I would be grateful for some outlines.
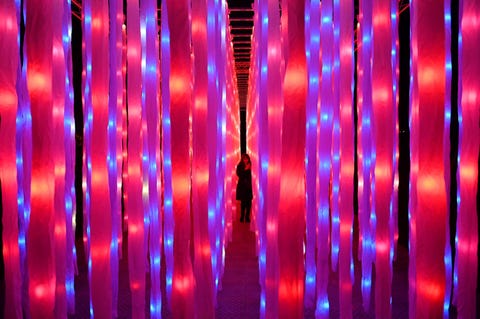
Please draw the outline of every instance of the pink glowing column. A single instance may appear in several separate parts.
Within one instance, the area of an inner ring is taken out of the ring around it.
[[[31,210],[30,221],[27,234],[27,248],[30,314],[32,318],[52,318],[55,305],[55,287],[56,277],[55,270],[53,226],[54,218],[54,149],[52,138],[54,133],[52,83],[52,56],[53,18],[54,6],[53,1],[46,1],[41,3],[36,1],[27,1],[26,5],[27,11],[25,37],[25,44],[27,48],[28,67],[27,72],[27,82],[31,104],[32,120],[32,149]],[[30,156],[24,152],[24,156]]]
[[[305,108],[307,87],[304,27],[304,5],[300,5],[295,1],[287,1],[282,8],[286,9],[288,20],[288,38],[283,40],[287,44],[285,81],[283,87],[285,101],[283,115],[283,124],[281,169],[282,175],[280,191],[280,199],[278,215],[279,284],[279,318],[303,318],[304,278],[303,243],[305,232],[305,126],[306,112]]]
[[[411,7],[411,32],[412,36],[411,51],[411,118],[411,158],[410,217],[410,246],[411,244],[409,279],[410,289],[409,318],[440,318],[443,314],[443,305],[445,290],[445,266],[444,261],[446,216],[447,210],[446,201],[443,135],[444,130],[445,86],[445,30],[443,5],[432,5],[427,1],[413,1]]]
[[[316,272],[315,253],[316,248],[317,208],[316,186],[317,176],[317,106],[319,99],[319,65],[320,59],[319,55],[320,43],[320,1],[314,1],[305,4],[305,48],[307,63],[308,82],[306,108],[305,154],[305,170],[306,182],[305,186],[306,196],[306,211],[305,272],[305,307],[308,309],[313,309],[315,305]]]
[[[91,1],[91,107],[93,119],[91,123],[91,133],[90,156],[91,160],[90,217],[90,254],[89,261],[91,265],[90,272],[90,286],[93,315],[97,317],[107,318],[112,316],[112,292],[111,287],[112,283],[111,272],[111,253],[112,231],[110,193],[108,183],[108,109],[109,75],[109,59],[108,54],[109,50],[108,39],[109,28],[108,17],[108,1]]]
[[[375,235],[375,313],[377,318],[391,318],[391,288],[393,253],[391,241],[390,213],[394,179],[393,164],[395,133],[396,135],[395,115],[397,111],[394,104],[393,93],[392,50],[391,15],[390,2],[386,1],[380,2],[373,2],[372,12],[373,20],[373,50],[372,73],[372,118],[374,150],[374,174],[372,184],[372,195],[374,211]]]
[[[480,71],[480,62],[477,55],[480,50],[480,2],[472,0],[462,0],[460,4],[459,67],[459,107],[458,111],[459,129],[459,146],[457,180],[457,224],[455,277],[458,281],[455,288],[456,295],[455,297],[459,318],[474,318],[476,309],[475,292],[478,273],[477,257],[478,237],[478,217],[475,212],[476,206],[475,195],[478,191],[478,177],[479,131],[479,116],[480,82],[477,75]]]
[[[340,25],[339,34],[340,65],[339,76],[339,98],[340,140],[340,150],[339,209],[340,229],[339,252],[339,282],[340,318],[352,318],[352,286],[353,274],[352,251],[353,211],[353,191],[354,153],[353,96],[352,92],[353,84],[353,3],[350,1],[340,0],[340,14],[339,21]]]
[[[127,75],[128,139],[128,181],[126,187],[128,199],[125,209],[128,214],[128,252],[130,288],[132,293],[132,315],[136,318],[143,318],[145,314],[145,285],[146,257],[144,237],[145,229],[144,221],[143,186],[142,154],[143,156],[142,139],[142,53],[141,43],[139,2],[135,0],[128,0],[127,5]]]
[[[109,43],[110,49],[109,53],[110,65],[110,71],[108,117],[108,167],[109,187],[111,207],[112,229],[111,271],[112,275],[112,310],[113,316],[117,316],[118,292],[119,256],[121,249],[120,245],[122,236],[121,203],[121,190],[122,152],[121,148],[122,128],[123,90],[122,63],[122,34],[123,12],[123,1],[111,0],[109,6],[110,24]]]
[[[324,0],[321,4],[320,37],[321,74],[320,87],[319,131],[317,144],[318,152],[318,201],[317,250],[316,269],[317,273],[316,288],[317,297],[315,314],[317,318],[329,318],[329,303],[327,290],[330,271],[329,261],[330,247],[330,189],[332,158],[331,154],[332,142],[333,116],[333,88],[332,84],[333,60],[333,4],[332,0]]]
[[[208,126],[215,124],[207,122],[209,109],[208,105],[207,29],[208,10],[206,2],[192,2],[192,33],[194,60],[195,80],[193,90],[192,129],[193,133],[192,140],[193,151],[192,168],[192,200],[194,257],[195,291],[195,313],[201,317],[214,317],[214,292],[212,276],[211,251],[209,232],[208,189],[209,181],[209,148]]]
[[[53,42],[52,73],[53,113],[53,145],[55,145],[53,150],[55,179],[54,208],[54,236],[55,258],[56,284],[55,293],[55,310],[56,318],[66,318],[67,311],[65,282],[66,278],[66,204],[65,175],[66,170],[64,137],[65,133],[64,122],[65,100],[65,79],[66,69],[62,39],[62,28],[63,4],[63,0],[53,0]]]
[[[167,7],[169,19],[170,39],[170,68],[171,72],[168,80],[170,85],[170,109],[171,131],[171,154],[173,209],[175,226],[174,231],[173,253],[174,259],[172,296],[170,302],[173,318],[193,318],[194,292],[194,279],[190,255],[190,233],[191,229],[190,220],[190,170],[189,151],[189,117],[191,106],[191,81],[192,77],[191,66],[190,1],[168,0]]]
[[[361,40],[358,52],[358,100],[357,104],[358,114],[358,184],[358,213],[360,240],[359,245],[359,253],[362,264],[362,276],[361,283],[363,307],[367,312],[370,308],[370,300],[372,280],[372,267],[375,256],[375,221],[376,215],[375,204],[372,200],[374,188],[374,158],[372,150],[373,145],[372,124],[372,58],[373,54],[372,45],[372,1],[368,0],[362,0],[360,4],[359,27],[359,37]]]
[[[20,269],[19,232],[18,225],[19,203],[17,197],[17,193],[16,138],[16,122],[18,99],[16,91],[17,73],[19,63],[18,29],[15,5],[14,1],[1,1],[0,6],[0,47],[4,49],[0,53],[0,136],[1,143],[0,148],[0,181],[2,208],[2,218],[3,232],[2,236],[3,248],[3,256],[5,268],[5,308],[2,315],[6,318],[19,319],[23,317],[22,310],[22,281]]]

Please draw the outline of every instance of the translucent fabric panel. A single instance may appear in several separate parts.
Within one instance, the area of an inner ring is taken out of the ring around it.
[[[286,14],[288,30],[284,35],[289,36],[282,41],[286,44],[285,55],[285,75],[283,85],[284,106],[283,110],[282,135],[282,146],[280,196],[278,208],[278,243],[279,257],[278,261],[279,273],[278,310],[279,318],[303,318],[303,308],[305,270],[303,249],[305,232],[305,203],[306,199],[305,186],[305,143],[307,76],[305,51],[304,20],[304,5],[299,5],[297,1],[283,1],[282,14]],[[272,105],[269,100],[269,108]]]
[[[3,229],[2,233],[3,255],[5,274],[4,288],[5,294],[5,307],[2,316],[6,318],[19,319],[23,317],[22,304],[22,277],[20,265],[19,230],[18,224],[19,206],[20,202],[17,196],[18,183],[17,182],[16,121],[18,105],[18,98],[16,90],[17,74],[20,62],[19,55],[18,33],[19,31],[16,13],[15,1],[0,1],[0,45],[2,49],[0,53],[0,136],[1,143],[0,148],[0,196],[2,211],[2,221]]]

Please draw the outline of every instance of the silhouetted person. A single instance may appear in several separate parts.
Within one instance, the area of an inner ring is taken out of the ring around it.
[[[242,154],[241,161],[237,164],[236,173],[239,179],[238,180],[236,191],[236,199],[241,201],[241,215],[240,222],[247,221],[245,222],[250,222],[250,217],[252,200],[253,196],[252,187],[251,162],[248,154]]]

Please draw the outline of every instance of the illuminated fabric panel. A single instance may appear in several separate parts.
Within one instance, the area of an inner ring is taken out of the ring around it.
[[[339,85],[339,116],[340,130],[339,135],[340,147],[339,154],[340,158],[339,183],[339,217],[340,229],[338,266],[339,276],[339,290],[340,318],[352,318],[352,294],[353,272],[352,247],[353,217],[353,183],[352,183],[354,171],[354,126],[353,103],[353,16],[354,12],[353,3],[349,1],[340,0],[339,7],[340,12],[339,21]]]
[[[108,123],[108,153],[107,157],[108,165],[109,192],[111,205],[112,234],[111,243],[111,259],[112,289],[112,314],[114,317],[118,316],[117,309],[118,301],[119,277],[119,255],[121,250],[122,224],[121,197],[122,181],[121,183],[122,161],[122,147],[121,143],[122,135],[122,123],[123,91],[124,87],[122,73],[122,35],[123,13],[123,1],[113,0],[109,4],[110,27],[109,40],[110,77],[109,88]]]
[[[66,288],[65,284],[66,276],[66,235],[67,231],[66,218],[66,195],[65,182],[66,178],[65,145],[65,129],[64,120],[66,87],[65,89],[66,67],[62,40],[63,0],[53,0],[53,31],[52,64],[53,130],[52,138],[53,143],[54,173],[54,249],[56,278],[55,287],[55,309],[57,314],[57,318],[66,318],[67,310]]]
[[[321,72],[320,85],[320,104],[318,124],[319,129],[318,138],[318,210],[316,272],[317,276],[316,285],[316,305],[315,316],[318,318],[329,318],[329,308],[330,308],[327,289],[330,272],[330,263],[329,259],[330,251],[330,205],[331,183],[332,156],[331,152],[332,146],[333,114],[333,82],[332,78],[333,72],[333,43],[334,39],[333,28],[333,0],[322,0],[321,5],[320,38]]]
[[[194,68],[194,74],[192,122],[192,197],[193,231],[194,258],[195,292],[195,314],[201,317],[214,317],[214,290],[213,286],[211,250],[209,231],[208,189],[209,183],[209,148],[208,126],[213,123],[207,123],[209,109],[208,94],[207,37],[208,31],[207,16],[209,12],[206,2],[192,2],[192,36]]]
[[[53,113],[52,72],[53,23],[54,7],[53,1],[46,1],[41,3],[36,1],[26,1],[25,42],[28,62],[27,73],[27,84],[31,105],[32,127],[32,146],[31,153],[24,152],[23,157],[32,157],[31,194],[31,209],[27,234],[27,251],[29,287],[29,310],[32,318],[45,318],[51,316],[51,312],[55,305],[55,288],[56,276],[55,271],[53,222],[55,217],[54,212],[54,147],[52,138],[54,133]]]
[[[372,41],[373,32],[372,21],[372,1],[364,0],[360,2],[359,29],[359,37],[361,40],[358,52],[358,72],[357,79],[358,83],[357,87],[358,97],[357,107],[358,113],[358,173],[358,209],[359,231],[360,236],[359,245],[359,257],[362,263],[362,275],[361,284],[363,308],[367,312],[370,308],[370,300],[372,281],[372,267],[375,256],[375,221],[376,215],[374,198],[374,167],[375,163],[374,146],[372,127],[372,63],[373,51],[372,46],[375,41]]]
[[[393,86],[392,55],[391,12],[390,1],[374,2],[372,7],[373,45],[372,80],[371,84],[372,94],[372,128],[374,146],[373,157],[374,173],[372,183],[372,196],[375,215],[371,217],[375,239],[375,313],[377,318],[391,318],[392,267],[393,253],[391,241],[392,235],[391,220],[391,202],[394,185],[393,157],[396,133],[395,115],[397,111],[393,97]]]
[[[74,277],[77,272],[77,262],[75,242],[75,222],[76,202],[75,179],[75,159],[76,149],[75,132],[73,82],[72,49],[72,25],[71,0],[63,0],[62,33],[62,37],[65,65],[65,78],[64,82],[65,88],[64,105],[64,132],[65,154],[65,210],[66,240],[66,274],[65,283],[67,303],[67,311],[69,315],[75,313],[75,300]]]
[[[139,0],[128,0],[127,5],[127,17],[128,21],[127,28],[127,97],[128,119],[128,165],[128,180],[125,188],[128,198],[125,208],[128,214],[128,254],[130,289],[132,294],[132,313],[135,318],[143,318],[145,310],[145,283],[146,261],[145,240],[144,191],[148,197],[148,187],[144,189],[143,164],[144,153],[143,144],[143,138],[145,133],[142,118],[142,51]]]
[[[105,318],[112,316],[112,304],[111,251],[112,231],[110,193],[108,182],[108,130],[108,101],[109,79],[109,58],[107,52],[109,52],[108,35],[109,30],[108,7],[108,1],[91,1],[91,113],[92,117],[90,153],[91,166],[90,203],[90,252],[89,256],[90,270],[90,287],[93,316]]]
[[[174,318],[193,318],[194,304],[194,279],[192,265],[190,258],[191,225],[190,220],[190,160],[189,149],[190,145],[189,118],[191,110],[192,79],[191,60],[191,36],[190,1],[169,0],[167,6],[168,16],[172,19],[168,19],[170,34],[170,77],[163,81],[169,81],[170,89],[171,151],[172,183],[174,226],[173,255],[174,259],[172,295],[170,301],[170,307]]]
[[[409,318],[442,317],[444,312],[445,280],[445,267],[444,258],[446,238],[445,234],[447,206],[446,199],[444,153],[445,149],[443,145],[445,113],[445,43],[444,6],[437,4],[433,6],[428,1],[413,1],[411,5],[411,81],[410,144],[411,157],[410,196],[410,228],[409,285]]]
[[[306,229],[305,252],[305,308],[309,309],[313,309],[315,305],[316,271],[315,253],[316,249],[317,209],[316,184],[317,178],[317,105],[319,101],[319,85],[320,77],[319,73],[320,25],[320,1],[314,1],[305,4],[305,50],[308,78],[306,109],[305,151],[306,201]]]
[[[17,81],[17,74],[20,69],[19,48],[19,32],[15,1],[1,1],[0,6],[0,46],[2,50],[0,54],[0,138],[1,142],[0,147],[0,183],[2,207],[2,221],[3,229],[2,233],[3,255],[5,274],[4,288],[5,294],[5,306],[3,314],[6,318],[19,319],[23,317],[22,302],[22,277],[20,265],[19,221],[20,205],[24,205],[17,196],[19,186],[17,180],[17,160],[16,141],[18,101],[18,97],[16,89]]]
[[[459,7],[459,56],[459,90],[458,94],[459,150],[457,160],[458,165],[457,176],[457,213],[456,258],[454,275],[455,291],[454,299],[458,310],[458,318],[474,318],[476,309],[475,290],[477,285],[478,267],[478,217],[475,212],[477,203],[474,194],[478,194],[478,179],[479,129],[479,112],[480,82],[477,75],[480,70],[480,62],[477,55],[480,50],[480,26],[478,22],[480,18],[480,2],[472,0],[461,0]]]
[[[283,118],[281,129],[283,133],[281,138],[282,142],[281,170],[276,174],[282,175],[280,183],[280,197],[278,207],[278,248],[279,254],[278,265],[279,271],[278,312],[279,318],[303,318],[304,281],[305,271],[303,246],[305,233],[305,140],[307,85],[307,70],[305,53],[304,18],[305,8],[295,0],[283,1],[282,12],[288,19],[288,37],[282,40],[286,43],[285,58],[285,76],[283,84],[283,95],[284,99]],[[276,105],[269,100],[269,108]],[[280,103],[282,95],[277,92]],[[279,6],[274,6],[277,13]],[[280,68],[273,66],[273,71]],[[274,26],[276,21],[272,20]]]

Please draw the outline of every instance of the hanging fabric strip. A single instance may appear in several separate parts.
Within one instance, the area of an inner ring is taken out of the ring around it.
[[[319,65],[320,59],[319,55],[320,43],[320,1],[314,1],[305,3],[305,51],[307,67],[308,79],[306,113],[306,125],[305,138],[306,152],[305,156],[306,196],[306,225],[305,256],[305,309],[314,309],[315,304],[316,274],[315,252],[316,248],[317,208],[316,184],[317,178],[317,107],[319,100]]]
[[[478,194],[478,162],[480,130],[479,125],[479,112],[480,82],[477,75],[480,70],[480,62],[477,55],[480,50],[480,2],[473,0],[461,0],[459,6],[459,23],[460,27],[458,48],[459,82],[458,102],[459,146],[457,161],[458,165],[457,176],[457,214],[456,257],[454,277],[455,281],[455,299],[459,318],[474,318],[476,310],[476,295],[475,290],[478,284],[478,216],[475,212],[477,203],[474,194]]]
[[[169,0],[167,9],[169,17],[175,17],[168,20],[171,35],[170,40],[171,55],[170,60],[170,79],[163,79],[170,82],[171,145],[176,145],[171,150],[173,208],[174,220],[174,250],[173,285],[171,303],[172,314],[174,318],[193,318],[194,304],[194,281],[192,265],[190,258],[191,226],[190,195],[190,180],[191,170],[189,150],[190,144],[189,120],[191,109],[192,77],[191,62],[191,38],[190,1]]]
[[[279,254],[278,263],[279,272],[278,293],[278,312],[279,318],[302,318],[304,311],[304,284],[305,276],[304,253],[303,249],[305,232],[305,204],[306,200],[305,179],[305,138],[307,87],[308,83],[305,50],[304,22],[305,7],[294,0],[289,0],[282,3],[282,15],[286,15],[288,28],[282,43],[286,43],[285,56],[285,75],[282,86],[275,91],[273,87],[269,88],[278,94],[273,101],[269,101],[269,109],[279,103],[279,108],[272,110],[279,119],[283,133],[281,137],[281,170],[275,172],[282,177],[280,183],[280,195],[278,207],[278,250]],[[271,65],[272,75],[272,81],[278,76],[275,72],[281,68],[282,57],[279,53],[275,54],[275,47],[269,48],[269,54],[277,57],[278,65]],[[278,20],[269,15],[272,26],[268,28],[274,34]],[[278,6],[274,6],[275,12],[278,17]],[[284,97],[284,107],[282,112],[281,108]],[[313,127],[316,131],[316,122]],[[315,140],[311,143],[315,146]]]
[[[192,168],[192,205],[193,223],[194,267],[195,283],[195,314],[201,317],[215,317],[214,306],[214,293],[212,273],[212,252],[213,248],[210,243],[209,230],[208,188],[209,184],[209,145],[214,143],[209,143],[208,128],[214,124],[207,121],[209,109],[208,98],[208,38],[209,24],[207,24],[208,14],[207,2],[193,1],[192,6],[192,38],[194,61],[194,75],[192,119]]]
[[[333,83],[332,78],[334,66],[333,53],[334,55],[333,46],[334,37],[333,28],[333,0],[322,0],[321,5],[320,34],[320,56],[322,57],[321,66],[319,124],[318,122],[319,131],[317,140],[318,158],[318,205],[317,244],[316,269],[317,276],[316,285],[316,309],[315,314],[316,318],[322,319],[329,318],[329,302],[327,289],[330,275],[329,257],[330,253],[330,206],[331,184],[332,154],[333,106]]]
[[[66,201],[65,182],[66,178],[65,147],[64,141],[65,131],[64,119],[65,105],[65,84],[66,72],[65,55],[62,42],[63,0],[53,0],[53,20],[52,75],[53,119],[53,135],[54,182],[55,186],[54,197],[54,239],[56,280],[55,287],[55,314],[56,318],[67,318],[66,289],[65,283],[66,275],[66,251],[67,247],[66,242]]]
[[[24,153],[23,157],[32,156],[31,197],[31,211],[29,225],[27,233],[27,250],[29,289],[29,310],[32,318],[50,318],[55,305],[55,287],[56,277],[55,270],[53,226],[54,220],[54,147],[52,138],[54,133],[52,84],[53,6],[53,1],[46,1],[41,3],[34,1],[26,1],[25,44],[27,48],[27,56],[29,63],[27,69],[27,82],[31,104],[32,120],[32,148],[31,153]]]
[[[0,46],[2,50],[0,54],[0,136],[1,143],[0,148],[0,195],[2,214],[2,221],[3,228],[2,233],[3,257],[5,276],[4,286],[5,298],[4,302],[5,307],[2,315],[6,318],[19,319],[23,318],[22,303],[22,277],[20,265],[20,250],[19,223],[18,218],[21,202],[17,195],[18,190],[17,173],[16,130],[17,122],[16,118],[19,107],[16,89],[18,72],[20,63],[19,54],[19,31],[15,5],[14,1],[1,1],[0,6]]]
[[[74,226],[76,207],[75,180],[75,157],[76,151],[75,130],[74,107],[73,77],[72,54],[72,25],[71,0],[63,0],[62,33],[62,37],[65,66],[65,78],[64,83],[65,87],[64,104],[64,131],[65,157],[65,204],[66,250],[66,265],[65,284],[67,303],[67,314],[75,314],[75,301],[74,278],[75,274],[78,273],[75,240],[75,224]]]
[[[410,253],[409,262],[411,266],[409,271],[410,291],[410,318],[442,317],[445,292],[445,255],[446,199],[443,137],[444,133],[445,109],[445,44],[444,5],[431,6],[429,2],[421,1],[413,1],[411,6],[412,62],[412,95],[410,116],[411,134],[411,186],[410,191],[411,233],[410,244],[413,249]]]
[[[352,294],[353,272],[352,249],[353,215],[353,183],[352,183],[354,172],[354,126],[353,103],[353,20],[354,9],[352,1],[340,0],[339,6],[340,10],[339,23],[339,59],[340,63],[339,70],[339,121],[341,129],[339,136],[340,143],[339,198],[339,226],[340,230],[339,247],[339,290],[340,318],[344,319],[348,318],[352,318]]]

